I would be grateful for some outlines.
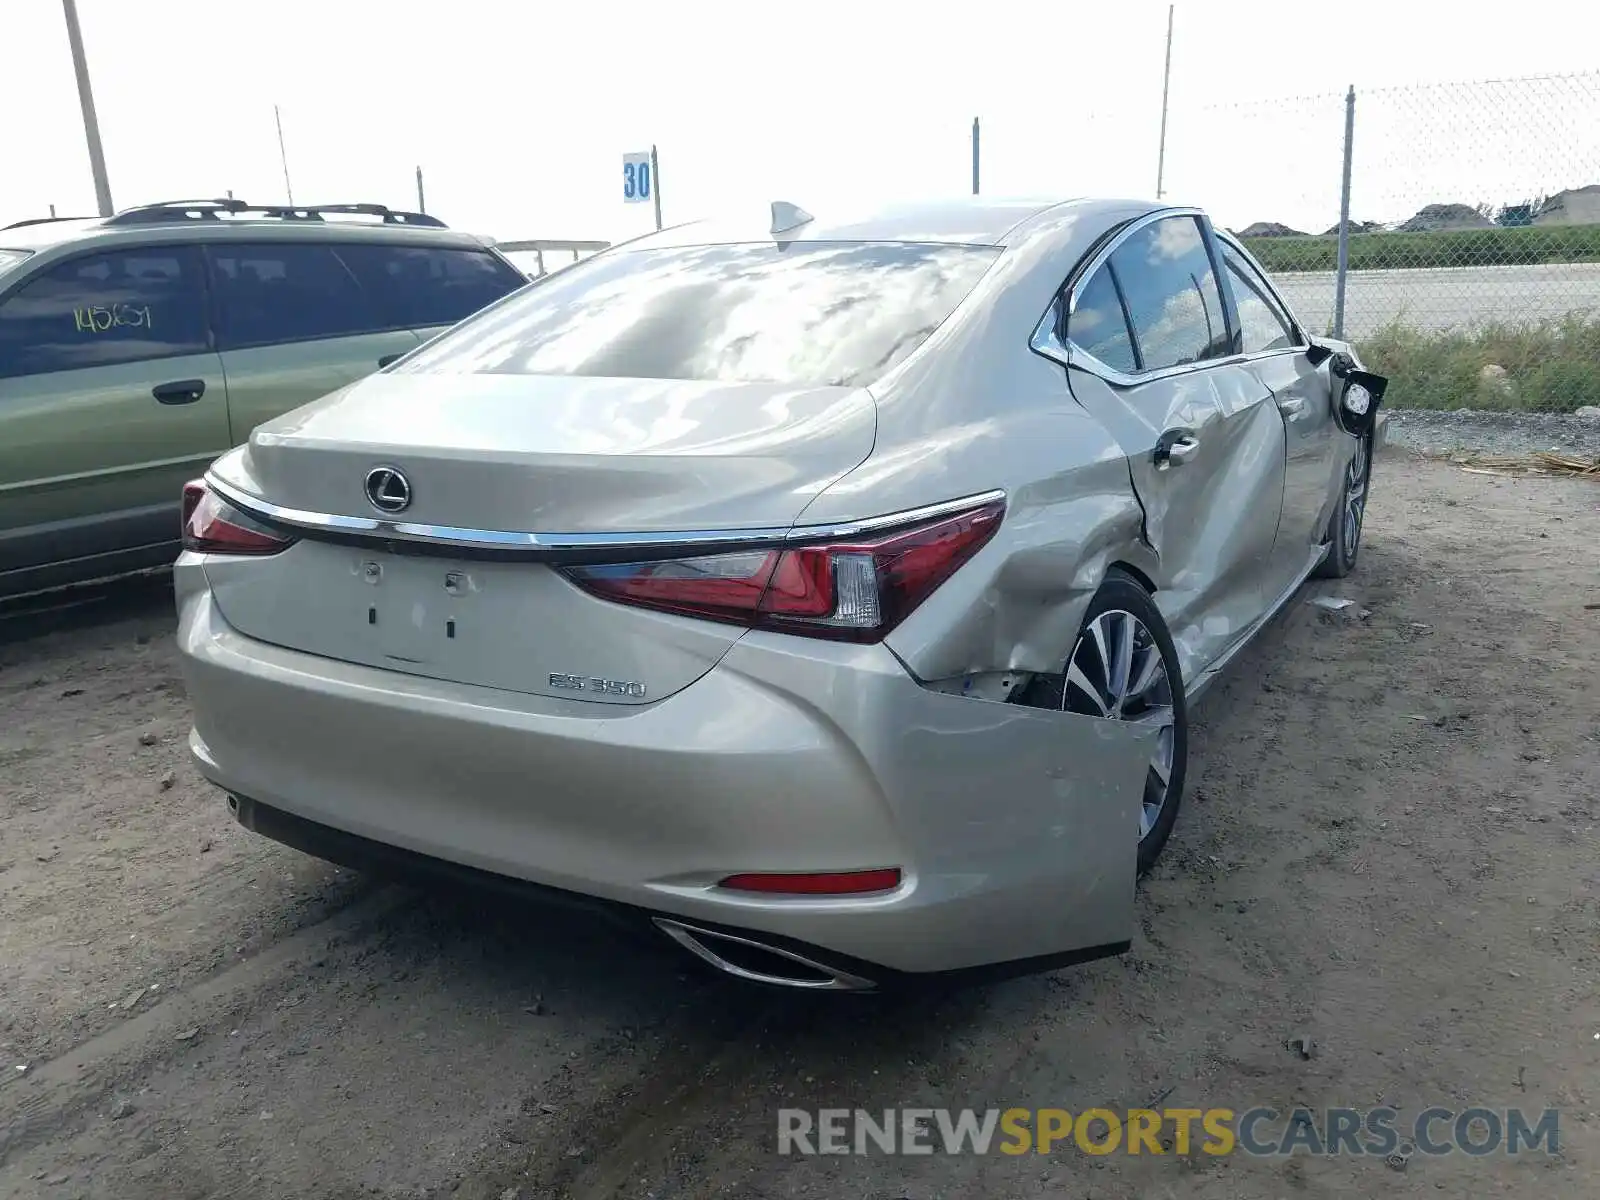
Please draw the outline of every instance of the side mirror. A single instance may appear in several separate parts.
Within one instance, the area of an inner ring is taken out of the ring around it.
[[[1373,429],[1387,384],[1386,377],[1352,368],[1344,371],[1334,418],[1345,432],[1357,437],[1365,437]]]

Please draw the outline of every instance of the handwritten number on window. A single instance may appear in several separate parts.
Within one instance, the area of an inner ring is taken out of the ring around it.
[[[94,305],[78,308],[73,313],[76,331],[90,333],[105,333],[117,328],[152,328],[152,316],[148,306],[137,306],[126,304],[114,304],[107,306]]]

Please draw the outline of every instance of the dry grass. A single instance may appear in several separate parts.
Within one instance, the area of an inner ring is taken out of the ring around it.
[[[1450,456],[1448,460],[1472,473],[1499,475],[1558,475],[1588,477],[1600,483],[1600,456],[1583,456],[1541,451],[1523,455],[1458,454]]]

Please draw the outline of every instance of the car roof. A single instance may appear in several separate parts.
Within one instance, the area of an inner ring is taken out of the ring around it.
[[[882,204],[856,211],[821,211],[800,214],[809,218],[780,233],[773,233],[774,214],[765,207],[733,216],[691,221],[632,241],[619,248],[630,250],[683,246],[781,241],[888,241],[1001,247],[1040,217],[1066,209],[1091,220],[1097,213],[1125,215],[1131,201],[1089,198],[995,198],[976,196]],[[782,200],[772,207],[782,212]]]

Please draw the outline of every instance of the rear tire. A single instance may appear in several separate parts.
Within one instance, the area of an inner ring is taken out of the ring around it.
[[[1347,577],[1355,568],[1359,551],[1372,468],[1372,436],[1368,434],[1357,441],[1355,450],[1342,475],[1338,505],[1330,518],[1327,530],[1328,554],[1313,573],[1313,578],[1330,579]]]
[[[1104,718],[1149,722],[1162,730],[1147,774],[1138,834],[1138,873],[1142,876],[1153,867],[1174,828],[1183,797],[1187,760],[1187,711],[1180,668],[1171,635],[1149,593],[1135,578],[1118,568],[1112,568],[1087,609],[1075,643],[1059,675],[1035,678],[1015,699],[1025,705]]]

